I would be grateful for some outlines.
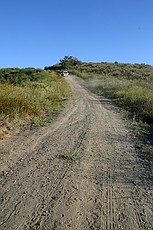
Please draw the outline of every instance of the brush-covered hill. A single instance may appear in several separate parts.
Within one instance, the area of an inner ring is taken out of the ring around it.
[[[148,78],[146,79],[153,78],[153,66],[152,66],[145,64],[134,64],[122,63],[114,62],[116,63],[102,62],[96,62],[98,63],[90,62],[84,62],[80,61],[76,58],[65,56],[59,63],[52,66],[45,67],[46,70],[55,70],[60,72],[61,71],[66,69],[70,71],[72,73],[79,75],[79,73],[90,73],[99,74],[105,76],[122,77],[130,79],[134,79],[132,78],[139,79],[139,78],[143,79]]]

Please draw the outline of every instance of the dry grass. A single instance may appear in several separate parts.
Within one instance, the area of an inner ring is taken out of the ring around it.
[[[116,97],[122,99],[121,104],[122,105],[130,109],[130,111],[134,112],[136,118],[140,119],[144,122],[148,123],[149,124],[153,124],[153,88],[152,86],[152,90],[139,85],[133,84],[128,87],[124,89],[121,89],[116,92]]]
[[[1,126],[0,133],[0,138],[3,138],[4,134],[21,127],[26,125],[30,123],[31,124],[36,126],[44,124],[50,122],[52,117],[52,113],[59,110],[63,104],[63,101],[70,96],[70,89],[64,78],[61,77],[57,74],[53,72],[47,73],[46,74],[46,70],[44,76],[36,81],[32,81],[24,82],[22,80],[22,86],[19,84],[16,85],[8,83],[0,83],[0,122]]]
[[[142,79],[136,80],[138,79],[133,79],[122,78],[110,76],[95,75],[87,77],[89,75],[87,74],[82,77],[85,79],[84,84],[93,92],[99,95],[100,96],[104,96],[109,98],[116,99],[116,103],[121,106],[133,113],[133,117],[138,121],[142,121],[147,123],[148,124],[153,124],[153,79],[146,79],[145,81]]]

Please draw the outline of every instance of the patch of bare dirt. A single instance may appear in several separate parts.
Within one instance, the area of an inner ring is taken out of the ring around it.
[[[0,229],[14,230],[15,229],[34,229],[83,230],[88,229],[119,230],[152,229],[153,217],[152,213],[153,201],[152,202],[153,189],[151,169],[138,157],[138,151],[135,147],[135,138],[127,123],[122,116],[110,102],[106,100],[99,100],[95,97],[87,92],[71,75],[67,79],[73,90],[73,96],[68,105],[58,117],[53,124],[48,127],[38,128],[34,130],[28,130],[7,141],[0,147],[1,161],[1,184],[0,215]]]

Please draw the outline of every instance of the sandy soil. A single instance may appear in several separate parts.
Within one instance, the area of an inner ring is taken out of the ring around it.
[[[1,162],[1,187],[0,210],[0,229],[14,230],[15,229],[27,229],[32,230],[36,229],[49,230],[57,229],[60,230],[83,230],[88,229],[99,230],[124,230],[153,229],[153,202],[152,198],[153,192],[153,186],[151,178],[151,172],[147,165],[139,159],[137,150],[135,148],[135,138],[127,122],[122,116],[116,107],[112,105],[108,100],[104,99],[99,100],[82,87],[71,75],[67,79],[73,90],[73,96],[65,108],[54,122],[48,127],[39,128],[32,130],[28,130],[21,133],[2,144],[0,148]]]

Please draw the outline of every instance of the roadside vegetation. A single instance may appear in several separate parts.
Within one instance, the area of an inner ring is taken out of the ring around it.
[[[0,139],[9,134],[13,131],[18,130],[22,127],[29,125],[35,126],[39,126],[51,122],[52,115],[60,109],[63,105],[64,100],[66,100],[71,95],[70,89],[64,78],[54,71],[47,71],[39,69],[29,68],[22,69],[16,68],[8,68],[6,69],[0,69]]]
[[[141,121],[150,125],[152,125],[153,123],[153,78],[151,79],[146,77],[145,81],[143,78],[137,79],[135,78],[131,79],[127,77],[119,77],[109,76],[95,75],[88,79],[86,74],[81,76],[85,81],[85,85],[93,92],[100,96],[103,96],[112,99],[118,105],[125,108],[127,110],[132,114],[133,114],[133,119],[137,121]]]

